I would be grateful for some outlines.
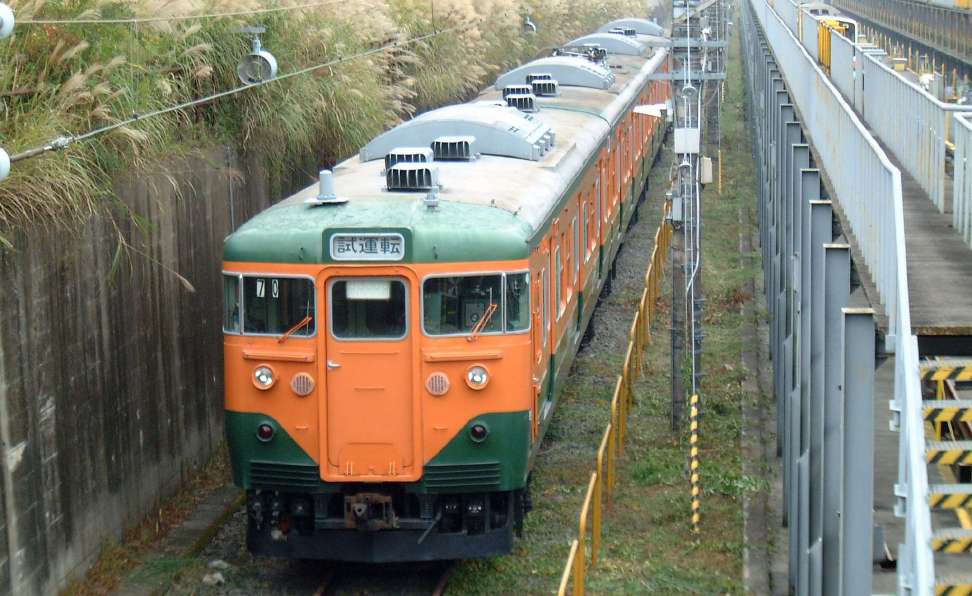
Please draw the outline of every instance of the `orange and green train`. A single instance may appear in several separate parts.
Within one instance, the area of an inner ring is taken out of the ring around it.
[[[224,241],[225,410],[234,481],[247,492],[248,546],[253,552],[273,556],[363,561],[409,561],[486,556],[507,553],[529,507],[528,480],[534,458],[602,288],[610,282],[613,261],[645,189],[646,176],[663,137],[665,121],[632,113],[635,105],[667,101],[668,83],[651,77],[667,69],[668,55],[654,22],[625,18],[504,75],[472,102],[430,111],[379,136],[312,186],[255,216]]]

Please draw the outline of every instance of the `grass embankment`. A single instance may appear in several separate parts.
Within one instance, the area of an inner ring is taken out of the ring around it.
[[[724,193],[719,196],[713,183],[704,192],[703,267],[705,305],[701,438],[702,483],[703,487],[701,537],[691,535],[687,433],[674,438],[670,430],[670,282],[652,330],[652,342],[646,354],[646,375],[635,385],[636,403],[631,413],[625,456],[620,462],[615,497],[606,504],[601,562],[589,573],[587,588],[592,593],[742,593],[742,498],[746,491],[765,490],[763,479],[742,475],[740,439],[743,368],[741,364],[741,304],[754,298],[745,291],[745,283],[756,271],[742,266],[739,252],[740,210],[752,210],[755,188],[749,135],[744,125],[744,89],[736,39],[734,43],[722,119]],[[600,305],[595,321],[597,336],[589,348],[580,354],[533,473],[534,508],[512,556],[462,563],[449,585],[450,593],[548,593],[555,588],[577,528],[577,518],[609,412],[614,383],[620,371],[629,328],[640,293],[667,180],[671,153],[662,153],[650,179],[651,195],[618,260],[619,275],[612,294]]]
[[[238,86],[235,64],[249,49],[249,39],[236,31],[243,25],[264,24],[263,46],[277,57],[280,74],[451,27],[462,28],[397,50],[374,55],[124,127],[93,140],[68,146],[60,155],[15,163],[10,178],[0,184],[0,238],[14,226],[30,222],[62,223],[74,228],[94,213],[128,214],[111,192],[111,176],[119,171],[161,169],[164,160],[218,142],[258,152],[272,162],[270,170],[283,181],[296,165],[304,165],[310,155],[316,166],[349,155],[378,133],[415,112],[463,97],[509,65],[614,18],[643,11],[645,4],[631,0],[609,0],[575,5],[564,0],[335,0],[322,6],[239,17],[126,24],[29,24],[28,20],[158,17],[244,11],[248,9],[312,4],[315,0],[130,0],[15,0],[10,2],[19,20],[13,37],[0,43],[3,148],[12,154],[48,143],[59,136],[77,134],[147,112]],[[530,15],[539,32],[528,36],[522,32],[523,15]]]

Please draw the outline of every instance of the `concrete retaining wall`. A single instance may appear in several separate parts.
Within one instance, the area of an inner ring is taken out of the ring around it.
[[[209,459],[222,437],[222,362],[220,265],[223,239],[234,227],[269,204],[269,185],[261,160],[234,155],[221,148],[198,157],[168,163],[164,173],[133,176],[117,181],[117,226],[107,217],[93,217],[72,234],[42,225],[9,235],[17,250],[0,252],[0,513],[0,594],[52,593],[85,570],[98,554],[103,541],[140,522],[162,499],[172,494],[196,465]],[[120,237],[133,247],[119,260],[115,260]],[[170,269],[188,278],[196,290],[191,293]]]

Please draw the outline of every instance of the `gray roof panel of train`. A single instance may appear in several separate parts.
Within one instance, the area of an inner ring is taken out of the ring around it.
[[[599,28],[597,32],[607,32],[615,28],[632,28],[639,34],[657,36],[665,36],[665,29],[659,24],[646,19],[636,18],[622,18],[610,22]]]
[[[384,158],[391,150],[402,147],[429,147],[432,142],[441,137],[468,136],[475,137],[475,151],[485,154],[532,160],[540,159],[552,143],[544,141],[552,139],[551,128],[542,118],[510,108],[504,103],[493,101],[477,102],[447,106],[429,111],[399,125],[375,138],[360,150],[361,162]]]
[[[538,113],[524,114],[497,105],[503,85],[484,90],[473,103],[449,106],[423,114],[379,136],[362,150],[358,159],[350,158],[334,167],[335,192],[352,203],[379,197],[395,197],[413,204],[416,218],[427,212],[422,200],[426,193],[390,191],[385,189],[383,150],[387,143],[389,150],[404,146],[426,146],[437,137],[461,134],[456,127],[430,128],[430,132],[412,135],[424,126],[437,127],[444,121],[460,123],[459,117],[469,118],[486,130],[494,130],[495,115],[502,114],[501,120],[517,127],[528,122],[523,140],[516,141],[524,147],[534,138],[551,131],[556,134],[556,143],[538,160],[490,155],[477,133],[476,151],[484,155],[470,161],[437,161],[426,164],[438,169],[439,200],[494,207],[511,213],[537,233],[542,230],[552,211],[571,188],[587,161],[597,150],[612,126],[635,101],[651,74],[664,64],[668,51],[661,47],[651,57],[615,55],[610,58],[612,83],[609,87],[562,86],[559,97],[537,97]],[[315,184],[281,202],[278,206],[295,203],[316,195],[319,187]],[[529,64],[541,63],[531,72],[551,72],[549,59],[542,59]],[[412,129],[408,134],[396,138],[394,131]],[[516,81],[524,81],[526,71],[521,69]],[[422,120],[435,124],[410,124]],[[566,58],[572,61],[587,62],[577,58]],[[393,221],[381,225],[397,225]]]
[[[601,32],[586,35],[579,37],[564,45],[564,47],[573,47],[582,46],[588,44],[594,44],[606,50],[609,54],[632,55],[637,56],[646,54],[647,46],[632,37],[611,33]]]
[[[525,84],[527,74],[547,73],[562,86],[578,86],[599,89],[610,89],[615,81],[615,77],[609,68],[591,62],[585,58],[570,56],[552,56],[535,60],[518,67],[500,76],[495,83],[495,89],[502,89],[509,85]]]

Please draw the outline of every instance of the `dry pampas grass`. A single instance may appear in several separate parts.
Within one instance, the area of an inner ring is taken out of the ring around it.
[[[561,0],[346,0],[312,8],[266,13],[251,17],[165,21],[120,25],[19,25],[12,39],[0,46],[0,88],[4,148],[13,154],[63,135],[77,134],[142,113],[237,86],[235,64],[248,49],[250,41],[236,31],[243,25],[259,23],[268,27],[262,43],[276,55],[282,73],[441,30],[459,28],[427,40],[242,93],[223,100],[131,124],[94,141],[72,144],[56,155],[15,163],[11,176],[0,184],[0,232],[28,221],[70,225],[111,204],[111,176],[218,142],[236,144],[265,154],[274,171],[284,173],[314,154],[321,162],[348,156],[378,133],[422,109],[465,98],[510,66],[615,17],[643,14],[645,4],[631,0],[607,0],[587,4]],[[306,4],[313,0],[131,0],[12,0],[18,19],[122,18],[197,15]],[[540,27],[536,35],[524,35],[521,24],[527,14]]]

